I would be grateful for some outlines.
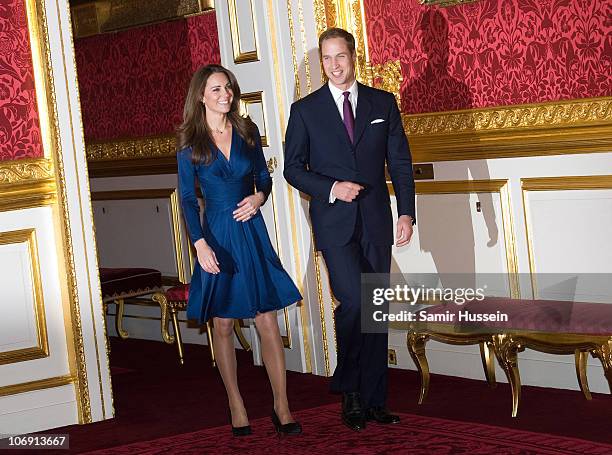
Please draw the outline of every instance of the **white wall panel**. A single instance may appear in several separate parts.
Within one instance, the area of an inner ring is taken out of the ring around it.
[[[3,299],[7,304],[0,306],[0,354],[9,351],[38,346],[37,311],[35,306],[36,300],[34,284],[32,273],[32,264],[28,242],[21,242],[4,245],[0,245],[0,287],[3,291]]]
[[[59,276],[53,229],[54,229],[51,208],[41,207],[18,211],[4,212],[0,213],[0,226],[8,231],[34,229],[37,239],[40,274],[49,353],[48,357],[3,365],[0,377],[0,386],[13,385],[51,377],[56,377],[70,374],[67,356],[66,334],[63,316],[64,310],[58,281]],[[12,313],[14,308],[24,307],[32,295],[31,285],[26,280],[25,287],[21,290],[26,297],[25,301],[2,299],[0,306],[6,312]],[[31,308],[22,310],[27,320],[27,324],[21,327],[19,333],[21,337],[29,339],[31,332],[25,332],[33,322]],[[10,271],[8,276],[15,278],[16,263],[7,263],[4,256],[0,254],[1,267],[8,267]],[[16,280],[8,284],[17,291],[18,284]],[[0,321],[0,328],[6,327],[6,321]],[[3,411],[3,407],[0,403],[0,415]]]

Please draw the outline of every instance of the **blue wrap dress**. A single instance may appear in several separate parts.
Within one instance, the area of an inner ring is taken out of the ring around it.
[[[267,198],[273,185],[259,140],[252,149],[233,128],[229,161],[218,148],[211,144],[213,159],[208,165],[192,163],[190,146],[177,153],[180,198],[183,213],[192,243],[203,237],[215,253],[221,272],[217,274],[207,273],[197,262],[194,268],[190,287],[187,311],[187,317],[203,323],[212,317],[235,318],[251,318],[260,313],[281,309],[300,300],[301,295],[282,265],[270,241],[263,217],[259,211],[246,222],[236,221],[232,213],[243,198],[261,190]],[[200,218],[200,210],[195,190],[196,178],[204,197],[204,216]]]

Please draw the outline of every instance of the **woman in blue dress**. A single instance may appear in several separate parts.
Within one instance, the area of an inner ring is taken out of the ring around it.
[[[272,388],[274,400],[273,423],[278,433],[299,434],[302,427],[291,417],[286,392],[286,375],[283,347],[277,321],[277,311],[300,300],[301,295],[284,269],[272,246],[259,208],[264,204],[272,188],[272,181],[267,168],[257,127],[249,118],[243,118],[239,113],[240,89],[234,75],[222,66],[208,65],[199,69],[192,78],[184,107],[183,122],[178,131],[178,173],[182,208],[191,239],[197,252],[197,264],[193,272],[189,295],[187,317],[204,323],[213,317],[215,350],[218,368],[227,391],[233,434],[239,436],[251,433],[246,410],[238,387],[233,332],[234,318],[254,318],[261,341],[263,359]],[[195,189],[196,180],[204,197],[204,215],[202,219]]]

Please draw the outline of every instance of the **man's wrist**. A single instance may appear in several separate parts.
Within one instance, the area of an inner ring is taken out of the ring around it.
[[[336,201],[337,198],[336,197],[333,193],[333,191],[337,183],[339,183],[339,181],[335,181],[332,186],[330,190],[329,199],[329,203],[332,204]]]

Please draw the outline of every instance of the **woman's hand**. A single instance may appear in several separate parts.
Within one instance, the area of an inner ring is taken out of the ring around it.
[[[257,212],[264,201],[264,195],[262,192],[258,192],[253,195],[247,196],[241,201],[237,204],[238,207],[239,208],[233,211],[233,216],[236,221],[244,222],[252,218]]]
[[[200,265],[206,272],[214,274],[218,274],[220,271],[218,262],[215,254],[211,247],[206,243],[204,239],[200,239],[194,243],[197,254],[198,261]]]

